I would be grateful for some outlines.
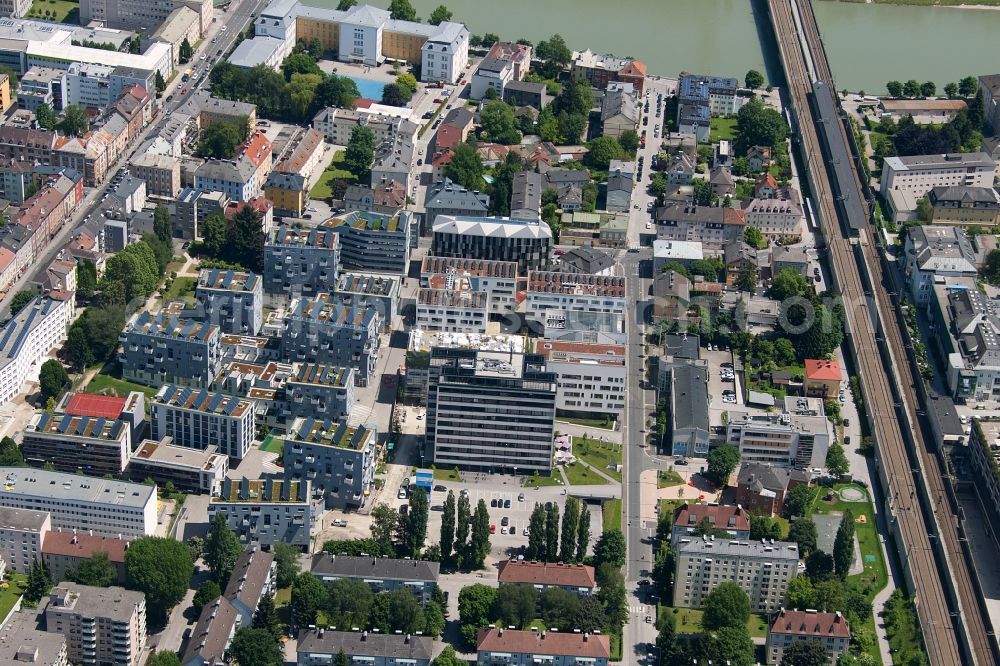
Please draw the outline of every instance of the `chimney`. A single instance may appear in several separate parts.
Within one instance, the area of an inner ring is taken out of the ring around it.
[[[589,638],[589,632],[584,632],[583,637],[583,642],[587,642]]]
[[[407,633],[405,639],[405,643],[408,644],[410,643],[411,639],[411,634]]]
[[[361,640],[362,642],[366,641],[368,634],[368,632],[367,631],[363,631],[361,635]]]
[[[546,635],[546,632],[543,630],[540,635],[540,637],[543,641]]]

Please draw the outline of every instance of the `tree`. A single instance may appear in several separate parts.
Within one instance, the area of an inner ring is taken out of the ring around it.
[[[835,571],[842,580],[846,578],[854,561],[855,541],[855,529],[853,513],[850,509],[845,509],[835,538],[833,555]]]
[[[449,490],[444,506],[440,536],[440,545],[442,561],[446,563],[450,561],[452,556],[455,536],[456,508],[456,503],[454,491]]]
[[[774,342],[773,348],[774,350],[774,361],[779,365],[784,366],[792,364],[795,361],[796,355],[794,347],[791,341],[786,338],[780,338]]]
[[[744,233],[744,241],[749,245],[757,249],[763,249],[767,247],[767,242],[766,238],[758,228],[753,226],[746,226]]]
[[[484,167],[476,149],[467,143],[463,142],[454,146],[452,158],[445,169],[445,176],[469,190],[482,190]]]
[[[181,666],[181,663],[177,653],[169,651],[160,651],[154,653],[147,662],[148,666]]]
[[[521,139],[521,134],[517,127],[513,107],[500,100],[496,100],[486,103],[480,114],[481,137],[492,142],[508,145],[518,144]]]
[[[778,273],[773,279],[770,291],[771,298],[779,301],[798,296],[804,296],[808,291],[808,283],[805,277],[793,269],[789,268],[785,268]],[[749,226],[748,231],[754,228]]]
[[[72,136],[81,136],[86,133],[89,128],[90,123],[89,118],[83,108],[75,105],[64,107],[63,114],[63,120],[58,127],[66,134]]]
[[[253,628],[262,629],[267,630],[277,637],[280,637],[279,623],[279,619],[275,605],[273,595],[269,593],[265,595],[261,598],[252,620],[252,624]]]
[[[96,266],[93,260],[87,259],[83,259],[78,262],[77,269],[77,296],[82,299],[88,299],[92,297],[97,286],[97,277]]]
[[[1000,250],[991,250],[986,257],[986,265],[984,271],[986,279],[992,284],[1000,284]]]
[[[835,564],[832,556],[822,550],[816,549],[806,559],[806,573],[814,583],[826,579],[834,573],[835,568]]]
[[[887,82],[886,86],[889,96],[893,98],[898,98],[902,97],[903,93],[903,84],[899,81],[894,80]]]
[[[49,359],[44,362],[41,367],[39,373],[39,381],[41,397],[43,403],[50,398],[58,398],[62,391],[70,382],[68,374],[62,364],[57,359]]]
[[[390,17],[395,20],[414,21],[414,22],[419,20],[416,14],[416,11],[409,0],[391,0],[389,7]]]
[[[711,450],[707,458],[708,463],[706,476],[714,483],[718,486],[725,486],[728,482],[729,477],[737,467],[740,461],[740,456],[739,449],[731,445],[723,445]]]
[[[934,82],[928,81],[920,84],[920,93],[922,97],[934,97],[936,94],[936,86]]]
[[[25,464],[23,456],[20,449],[15,440],[8,436],[4,436],[0,441],[0,466],[24,466]]]
[[[557,503],[551,503],[546,509],[545,539],[546,547],[546,561],[554,562],[558,560],[559,537],[559,511]]]
[[[620,134],[617,139],[618,142],[625,154],[630,157],[634,157],[639,147],[640,141],[639,135],[635,130],[627,129]]]
[[[204,544],[203,558],[211,571],[214,579],[222,586],[226,583],[243,548],[235,534],[229,528],[225,514],[218,512]]]
[[[20,312],[23,308],[34,300],[39,294],[37,290],[29,288],[17,292],[11,300],[10,307],[10,312],[15,315]]]
[[[236,632],[230,644],[228,652],[235,662],[242,666],[281,666],[283,659],[282,651],[280,645],[271,632],[266,630],[249,627],[243,627]]]
[[[841,344],[843,336],[842,310],[838,308],[832,311],[822,304],[813,306],[813,323],[805,331],[792,334],[792,339],[801,358],[824,358],[828,356]],[[789,308],[787,312],[788,321],[794,326],[801,326],[805,324],[807,312],[800,304]]]
[[[307,52],[299,52],[288,55],[282,63],[282,72],[285,79],[290,82],[295,74],[313,74],[322,76],[323,72],[318,66],[313,58]]]
[[[350,660],[344,651],[341,649],[334,661],[334,666],[351,666]]]
[[[903,84],[903,96],[910,98],[914,98],[920,96],[920,82],[911,79]]]
[[[52,586],[52,581],[45,563],[36,558],[32,561],[24,594],[24,598],[28,601],[36,604],[48,593]]]
[[[35,117],[38,124],[42,129],[53,130],[58,123],[58,115],[54,112],[49,104],[45,103],[41,103],[35,110]]]
[[[486,556],[490,549],[490,526],[488,510],[484,500],[480,499],[472,519],[469,553],[471,557],[466,566],[471,569],[482,569]]]
[[[751,612],[749,599],[746,592],[735,582],[722,582],[704,599],[702,624],[705,629],[713,630],[728,627],[745,627]]]
[[[334,74],[328,74],[316,88],[313,102],[315,106],[322,108],[332,106],[342,108],[354,108],[354,100],[361,96],[356,83],[351,78]]]
[[[475,584],[462,588],[459,594],[458,604],[460,623],[464,625],[470,624],[480,628],[489,624],[491,611],[497,598],[498,589],[482,584]]]
[[[788,540],[797,543],[800,554],[806,556],[816,548],[818,536],[816,525],[812,520],[803,517],[791,523],[788,535]]]
[[[201,133],[198,145],[199,154],[207,158],[232,159],[236,154],[236,150],[245,139],[247,134],[245,121],[214,121]]]
[[[792,487],[785,497],[785,509],[789,516],[805,516],[813,498],[813,490],[806,483],[801,483]]]
[[[456,653],[454,647],[447,644],[443,651],[431,662],[430,666],[464,666],[468,663],[459,658]]]
[[[579,500],[571,496],[566,500],[562,522],[560,544],[560,555],[559,560],[563,562],[573,562],[575,557],[579,515]]]
[[[187,37],[185,37],[180,46],[178,56],[181,64],[185,64],[189,62],[193,55],[193,49]]]
[[[550,39],[541,41],[535,46],[534,56],[543,62],[539,72],[545,79],[557,79],[560,72],[572,61],[572,52],[561,35],[555,34]]]
[[[517,175],[525,170],[524,160],[518,153],[511,151],[505,156],[500,164],[493,170],[493,181],[490,196],[490,213],[505,216],[510,214],[510,205],[513,188],[513,181]],[[543,195],[543,205],[547,204],[548,191],[555,194],[555,190],[544,190]]]
[[[466,566],[467,541],[471,525],[471,510],[469,497],[467,493],[462,493],[458,500],[457,519],[456,526],[454,551],[457,559],[461,561],[462,566]]]
[[[322,72],[306,74],[300,73],[293,73],[291,79],[285,90],[289,115],[300,120],[305,120],[313,115],[314,103],[316,92],[323,79]]]
[[[286,543],[278,543],[272,548],[276,570],[276,581],[279,588],[283,588],[292,585],[301,568],[299,560],[300,551],[293,545]]]
[[[529,520],[529,533],[527,549],[525,555],[528,560],[537,560],[548,561],[546,547],[546,536],[545,531],[546,511],[542,504],[536,503]]]
[[[680,663],[683,651],[679,644],[676,629],[676,621],[672,613],[664,613],[657,619],[657,626],[659,630],[656,641],[656,646],[660,661],[657,663],[667,666],[676,663]]]
[[[786,593],[785,604],[786,608],[797,608],[801,609],[810,608],[815,608],[815,595],[811,579],[807,576],[795,576],[789,582]]]
[[[513,625],[519,627],[527,626],[534,618],[539,595],[532,585],[524,584],[515,584],[513,585],[505,585],[499,588],[491,614],[502,622],[504,626]]]
[[[708,641],[707,654],[712,663],[721,664],[743,664],[747,665],[755,663],[754,656],[754,645],[747,626],[727,626],[714,633]]]
[[[412,73],[405,72],[398,75],[395,82],[399,85],[409,90],[411,94],[416,92],[418,86],[416,78]]]
[[[958,92],[964,97],[968,98],[975,95],[978,88],[978,81],[976,77],[972,76],[966,76],[961,79],[958,84]]]
[[[361,180],[367,177],[374,159],[375,135],[370,128],[362,126],[352,128],[351,136],[345,151],[343,164],[345,168]]]
[[[788,132],[788,127],[782,115],[775,109],[766,106],[757,98],[753,98],[741,107],[737,115],[737,124],[739,132],[738,141],[742,152],[754,145],[759,145],[773,147],[781,143],[786,139]]]
[[[383,89],[381,104],[401,107],[406,105],[412,98],[412,91],[408,88],[397,83],[393,83],[386,85]]]
[[[432,12],[428,20],[431,25],[439,25],[444,22],[452,20],[452,12],[444,5],[438,5]]]
[[[423,488],[414,488],[409,499],[409,508],[405,521],[405,541],[404,546],[413,558],[417,558],[424,546],[426,539],[428,512],[429,508],[427,494]]]
[[[107,552],[98,552],[82,561],[69,578],[80,584],[98,587],[109,587],[115,582],[117,575],[115,568],[110,562]]]
[[[302,572],[296,578],[293,584],[291,594],[292,615],[295,623],[301,626],[306,626],[310,624],[315,624],[317,613],[327,601],[327,591],[322,582],[308,572]]]
[[[749,89],[758,89],[762,87],[764,83],[764,77],[759,71],[752,69],[745,74],[745,87]]]
[[[944,85],[944,92],[947,97],[951,99],[957,97],[958,93],[958,86],[955,82],[950,82]]]
[[[814,639],[802,641],[798,641],[783,650],[780,666],[827,666],[830,662],[830,657],[822,643]]]
[[[345,627],[369,627],[375,596],[368,584],[360,580],[352,579],[339,579],[332,582],[327,590],[324,608],[328,623],[334,626]]]
[[[308,47],[308,54],[314,60],[318,60],[322,57],[324,50],[322,43],[317,37],[313,37],[310,41]]]
[[[710,183],[706,180],[702,178],[694,178],[691,183],[694,202],[698,205],[707,206],[713,205],[717,201],[717,197]]]
[[[205,605],[213,601],[221,595],[222,591],[218,583],[214,580],[208,579],[199,587],[192,601],[192,606],[196,614],[200,614]]]
[[[131,542],[125,554],[125,563],[129,588],[144,592],[151,617],[161,616],[185,596],[193,571],[193,564],[188,547],[181,542],[167,538],[149,536],[140,538]]]
[[[841,445],[835,442],[829,446],[826,462],[826,466],[831,475],[835,477],[840,477],[846,474],[850,471],[850,464]]]
[[[370,527],[373,540],[390,549],[394,549],[394,538],[397,532],[399,521],[399,515],[397,511],[385,503],[375,506],[371,513],[372,519],[372,523]]]
[[[781,524],[768,516],[758,515],[754,515],[750,517],[750,539],[753,541],[758,541],[762,539],[770,539],[781,540],[784,536],[782,529]]]
[[[601,136],[592,140],[589,144],[589,150],[587,156],[587,160],[589,164],[598,169],[604,170],[608,169],[611,161],[621,159],[625,156],[625,152],[619,142],[614,137],[608,136]]]
[[[404,633],[413,633],[423,630],[425,622],[422,608],[413,593],[407,589],[397,589],[392,591],[381,593],[375,596],[371,619],[371,625],[384,633],[391,633],[398,630]]]
[[[595,545],[594,552],[594,562],[596,567],[602,564],[609,564],[615,567],[620,567],[625,564],[626,554],[626,546],[624,537],[620,529],[612,529],[604,531]]]
[[[590,523],[591,519],[589,509],[586,504],[581,504],[580,515],[578,521],[578,533],[576,541],[576,553],[575,560],[580,563],[585,559],[590,539]]]
[[[602,603],[606,620],[606,629],[610,632],[620,631],[628,618],[627,595],[623,582],[617,580],[613,582],[607,582],[601,586],[598,592],[598,599]]]
[[[350,9],[358,4],[358,0],[339,0],[337,7],[337,11],[346,11]]]
[[[580,609],[579,596],[573,593],[557,587],[549,587],[542,592],[539,599],[540,614],[546,626],[553,630],[557,628],[564,630],[577,629],[575,622]]]

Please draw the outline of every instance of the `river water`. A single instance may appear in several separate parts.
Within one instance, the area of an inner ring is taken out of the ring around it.
[[[441,1],[476,35],[491,31],[506,39],[526,38],[536,42],[558,31],[572,49],[586,49],[636,57],[647,64],[649,73],[674,76],[681,70],[741,78],[749,68],[764,71],[770,80],[781,76],[770,39],[765,0],[411,0],[419,15],[425,18]],[[880,93],[888,79],[936,81],[938,88],[963,76],[998,72],[996,37],[1000,32],[1000,11],[823,1],[814,4],[838,88]],[[338,0],[305,0],[316,6],[336,6]],[[390,0],[365,0],[385,8]]]

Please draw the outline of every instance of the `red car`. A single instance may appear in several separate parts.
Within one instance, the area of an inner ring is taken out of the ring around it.
[[[493,535],[496,533],[496,526],[495,524],[491,524],[490,527],[490,534]]]
[[[181,93],[182,95],[187,94],[188,90],[188,88],[187,87],[183,87],[181,90]]]

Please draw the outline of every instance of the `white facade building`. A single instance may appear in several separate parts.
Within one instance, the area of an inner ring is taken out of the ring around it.
[[[38,296],[11,319],[0,331],[0,399],[0,404],[4,404],[18,394],[33,365],[43,363],[50,351],[60,345],[65,340],[70,322],[73,295],[69,294],[61,298],[49,296]]]
[[[626,381],[625,347],[621,345],[540,339],[535,341],[535,353],[546,356],[546,368],[557,375],[557,395],[556,406],[557,410],[593,413],[616,414],[621,412],[625,405]]]
[[[42,557],[42,548],[46,533],[52,529],[50,516],[47,512],[27,509],[0,507],[0,557],[9,569],[18,573],[28,573],[33,561]]]
[[[526,306],[526,319],[542,324],[554,318],[566,318],[568,327],[573,316],[581,314],[597,314],[610,315],[618,321],[624,322],[626,305],[624,277],[583,275],[544,271],[531,271],[528,276]]]
[[[963,186],[992,187],[996,173],[996,164],[987,153],[953,153],[941,155],[926,155],[902,157],[888,157],[884,159],[881,184],[881,192],[887,199],[893,191],[908,196],[915,200],[926,195],[933,188],[939,186]]]
[[[214,445],[221,454],[227,455],[233,461],[240,461],[252,447],[255,434],[254,407],[252,402],[223,394],[172,385],[168,385],[160,388],[151,404],[151,434],[153,439],[158,440],[164,437],[171,437],[174,445],[204,450]]]
[[[807,469],[825,466],[826,455],[831,443],[836,440],[831,422],[823,415],[811,416],[796,414],[781,414],[774,416],[731,418],[727,428],[727,442],[739,448],[742,462],[756,462]]]

